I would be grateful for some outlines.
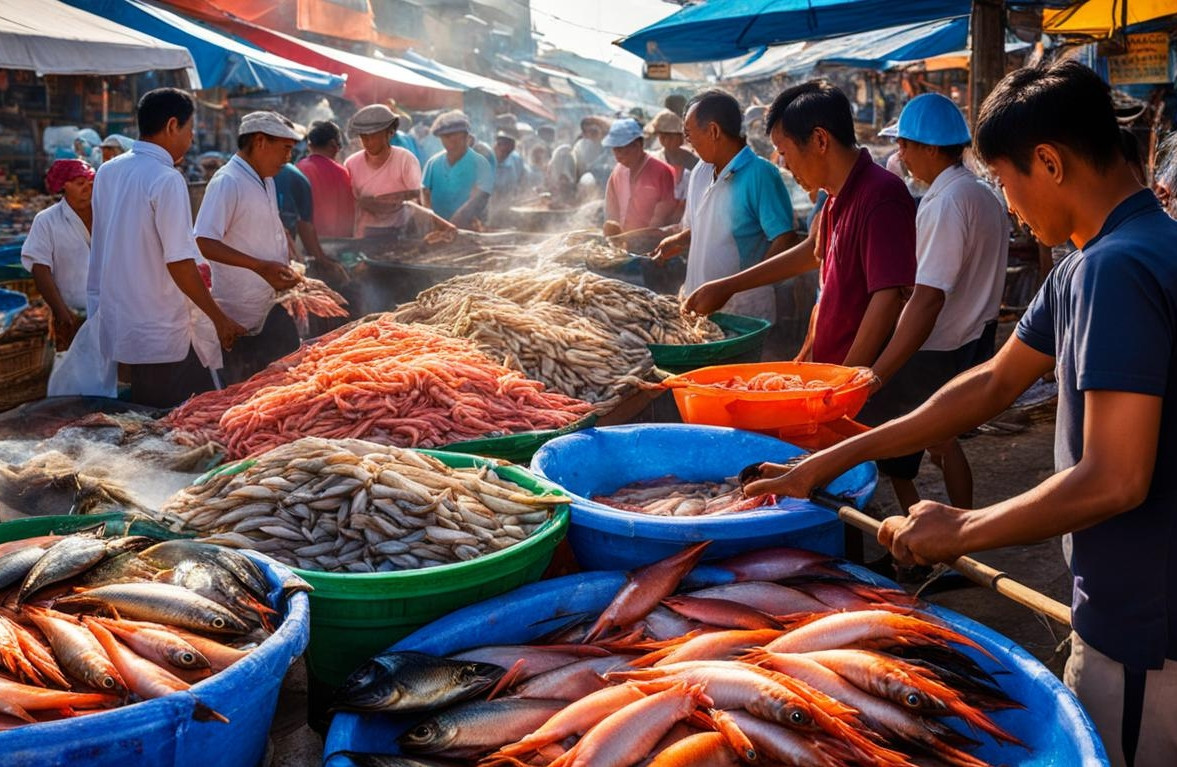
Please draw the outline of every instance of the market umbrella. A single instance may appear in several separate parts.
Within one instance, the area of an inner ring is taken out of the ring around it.
[[[691,62],[730,59],[759,47],[808,40],[818,40],[908,24],[969,15],[972,0],[784,0],[730,0],[726,2],[709,2],[688,6],[666,18],[615,42],[621,47],[648,61],[667,62]]]
[[[1109,38],[1119,32],[1126,30],[1147,31],[1147,24],[1169,17],[1177,17],[1177,4],[1172,0],[1085,0],[1061,10],[1044,9],[1043,14],[1043,31],[1049,34],[1082,36],[1098,38]]]

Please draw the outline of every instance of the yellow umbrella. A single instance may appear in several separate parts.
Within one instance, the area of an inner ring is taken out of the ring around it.
[[[1043,10],[1043,31],[1050,34],[1083,36],[1108,39],[1121,29],[1168,16],[1177,15],[1177,0],[1085,0],[1061,10]],[[1125,5],[1128,9],[1125,18]]]

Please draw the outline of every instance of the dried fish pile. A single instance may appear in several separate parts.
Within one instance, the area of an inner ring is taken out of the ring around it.
[[[257,457],[245,471],[231,476],[221,475],[180,492],[164,508],[184,520],[189,528],[210,534],[213,541],[261,551],[282,562],[308,570],[366,573],[416,569],[475,559],[523,541],[547,520],[553,507],[567,498],[532,495],[485,469],[452,469],[431,456],[363,441],[304,438]]]
[[[298,437],[361,438],[402,446],[435,447],[480,437],[561,428],[591,412],[591,405],[545,389],[543,385],[489,359],[470,341],[441,335],[426,327],[410,327],[396,323],[389,314],[368,322],[363,322],[299,352],[234,387],[194,397],[167,417],[167,425],[203,435],[224,445],[230,458],[239,458],[274,448]]]
[[[775,503],[775,496],[765,495],[745,498],[741,484],[737,478],[733,477],[718,481],[684,481],[672,475],[662,478],[634,483],[625,486],[608,495],[593,496],[593,501],[619,509],[657,516],[697,516],[747,511]]]
[[[301,338],[309,334],[309,315],[324,317],[348,317],[348,311],[344,308],[348,303],[345,298],[320,280],[304,277],[299,283],[277,296],[276,302],[284,307],[294,320]]]
[[[597,269],[614,268],[628,263],[632,258],[626,250],[610,244],[606,238],[598,232],[586,230],[563,233],[536,246],[540,266],[558,266],[587,267]]]
[[[416,300],[398,309],[393,315],[398,321],[429,325],[448,334],[473,340],[490,355],[504,359],[506,364],[568,395],[593,403],[602,411],[608,411],[633,390],[636,379],[647,379],[654,366],[648,343],[687,344],[723,339],[723,331],[708,319],[683,317],[677,299],[581,270],[559,269],[519,269],[501,273],[488,272],[456,277],[422,292]]]
[[[646,378],[653,369],[653,359],[647,347],[635,337],[626,338],[610,333],[600,324],[554,304],[539,304],[526,308],[506,299],[479,293],[472,293],[451,301],[432,302],[427,306],[414,301],[393,314],[399,321],[426,324],[446,334],[471,340],[488,355],[502,359],[506,365],[564,394],[593,404],[598,411],[607,412],[633,390],[632,377]]]

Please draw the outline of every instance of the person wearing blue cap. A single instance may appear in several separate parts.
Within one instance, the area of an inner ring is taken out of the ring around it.
[[[611,236],[646,229],[655,229],[674,223],[673,218],[676,209],[674,173],[670,166],[646,153],[642,126],[634,119],[626,117],[614,121],[608,133],[602,141],[603,146],[612,150],[616,164],[606,183],[604,235]]]
[[[923,500],[907,516],[884,519],[878,539],[898,561],[928,564],[953,561],[960,555],[1070,535],[1073,577],[1071,653],[1063,676],[1097,727],[1112,766],[1165,767],[1177,764],[1177,463],[1177,407],[1177,223],[1166,215],[1152,191],[1141,185],[1123,154],[1110,88],[1095,72],[1073,60],[1019,69],[1002,80],[981,107],[975,131],[975,150],[1000,182],[1010,209],[1049,247],[1070,239],[1078,248],[1052,270],[1005,345],[993,359],[955,378],[915,412],[812,456],[784,476],[746,489],[750,493],[773,492],[802,497],[857,463],[933,445],[995,417],[1043,375],[1054,370],[1059,384],[1055,447],[1056,473],[1022,494],[974,511]]]
[[[875,390],[887,383],[904,400],[906,412],[916,408],[956,375],[991,358],[995,350],[996,324],[1004,287],[1011,221],[996,194],[963,165],[963,152],[972,141],[965,119],[954,103],[943,95],[930,93],[918,96],[906,105],[895,129],[899,158],[916,180],[928,185],[917,212],[916,229],[917,270],[914,289],[901,314],[892,338],[871,367]],[[929,450],[932,461],[943,469],[948,496],[954,507],[972,508],[972,476],[968,461],[955,437]],[[914,483],[923,456],[922,450],[892,462],[888,473],[902,508],[907,509],[921,500]]]

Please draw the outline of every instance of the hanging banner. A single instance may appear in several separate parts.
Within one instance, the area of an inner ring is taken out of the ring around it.
[[[1167,83],[1171,81],[1169,69],[1169,34],[1162,32],[1155,33],[1131,34],[1127,36],[1127,54],[1108,57],[1109,81],[1112,85]]]

